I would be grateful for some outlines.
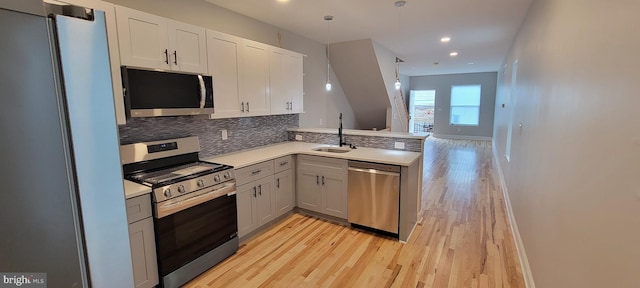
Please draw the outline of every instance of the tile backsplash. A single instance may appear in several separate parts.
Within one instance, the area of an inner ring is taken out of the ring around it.
[[[220,119],[206,119],[190,116],[135,118],[128,119],[126,125],[119,126],[120,144],[126,144],[192,136],[199,136],[201,150],[199,157],[203,158],[266,145],[288,141],[287,128],[298,128],[299,114],[289,114],[287,115],[278,115]],[[222,140],[221,131],[227,129],[228,140]]]
[[[401,138],[378,136],[372,136],[352,135],[344,134],[344,140],[348,143],[355,145],[357,147],[364,147],[385,149],[398,150],[417,152],[422,152],[423,146],[423,140],[414,138]],[[288,141],[296,141],[295,136],[300,134],[303,138],[303,142],[317,143],[321,144],[338,145],[339,141],[337,130],[339,129],[335,129],[337,134],[308,132],[292,131],[288,131]],[[395,149],[395,142],[401,142],[405,143],[405,149]]]

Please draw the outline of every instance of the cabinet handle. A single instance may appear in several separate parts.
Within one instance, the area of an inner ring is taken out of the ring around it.
[[[245,103],[247,104],[247,113],[251,112],[250,111],[249,106],[249,102]]]
[[[262,170],[260,169],[258,170],[256,170],[252,172],[252,175],[256,175],[262,172]]]
[[[168,49],[165,49],[164,53],[165,55],[165,63],[168,64],[169,64],[168,55]]]
[[[280,166],[284,166],[288,164],[288,161],[284,161],[280,163]]]
[[[317,181],[316,180],[318,186],[319,184],[319,177],[317,174],[316,178],[318,179],[316,179]]]
[[[254,198],[257,198],[256,191],[257,191],[255,185],[253,188],[253,194]]]
[[[290,105],[289,110],[293,110],[292,106],[293,102],[291,102],[293,101],[289,102],[289,107]]]
[[[276,187],[279,188],[280,188],[280,180],[278,177],[276,180]]]
[[[245,112],[244,106],[244,102],[241,102],[241,112],[245,113],[243,112]]]
[[[289,107],[290,107],[290,103],[288,100],[286,103],[286,110],[290,110]]]
[[[178,65],[177,60],[177,50],[174,50],[174,54],[173,52],[174,56],[174,64],[177,65]]]
[[[262,192],[261,185],[259,185],[258,188],[258,192],[261,197],[262,195],[261,190]]]
[[[324,187],[325,183],[325,176],[322,176],[322,184]]]

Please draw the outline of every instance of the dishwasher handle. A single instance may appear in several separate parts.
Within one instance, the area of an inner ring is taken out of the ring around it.
[[[353,171],[365,173],[376,174],[383,175],[398,176],[401,174],[398,172],[391,172],[374,169],[367,169],[350,167],[348,169],[349,171]]]

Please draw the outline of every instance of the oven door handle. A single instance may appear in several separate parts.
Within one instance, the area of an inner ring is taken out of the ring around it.
[[[228,183],[222,184],[222,187],[218,186],[215,186],[207,190],[203,190],[201,193],[196,192],[198,195],[193,196],[189,195],[185,195],[186,199],[181,197],[165,201],[156,205],[156,217],[161,218],[181,211],[214,199],[224,196],[231,196],[236,194],[236,187],[235,182]]]

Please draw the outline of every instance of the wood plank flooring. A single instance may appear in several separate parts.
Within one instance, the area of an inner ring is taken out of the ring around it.
[[[429,137],[425,143],[422,218],[406,245],[391,239],[312,217],[296,214],[291,215],[241,246],[237,253],[189,283],[185,287],[412,287],[524,287],[523,276],[506,214],[506,209],[492,155],[490,141],[445,140]]]

